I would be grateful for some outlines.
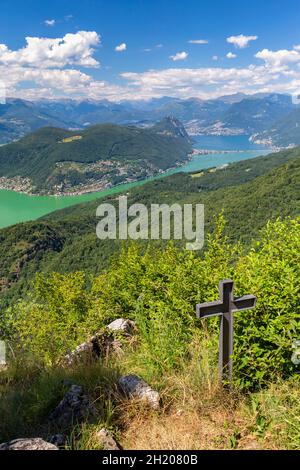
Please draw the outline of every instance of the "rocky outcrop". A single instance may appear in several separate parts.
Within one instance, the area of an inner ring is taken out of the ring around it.
[[[118,380],[118,385],[122,392],[130,398],[137,399],[143,401],[147,404],[154,409],[158,409],[160,400],[158,392],[154,390],[142,379],[139,376],[132,374],[123,376]]]
[[[96,433],[96,438],[103,450],[113,450],[111,451],[118,450],[122,450],[122,448],[119,443],[115,440],[112,434],[106,428],[102,428],[101,430]]]
[[[107,326],[108,330],[110,330],[116,332],[120,332],[130,337],[130,335],[131,337],[136,326],[134,322],[130,320],[121,318],[117,319],[112,322]]]
[[[135,328],[135,322],[121,318],[116,320],[111,323],[102,331],[93,336],[86,342],[78,346],[72,352],[65,356],[63,363],[69,367],[73,366],[79,363],[85,362],[89,363],[94,361],[100,357],[106,357],[111,352],[119,353],[122,349],[122,343],[121,338],[129,340],[132,336]]]
[[[95,416],[96,410],[94,406],[91,402],[87,395],[86,396],[83,390],[83,387],[76,385],[72,385],[70,389],[49,417],[49,421],[56,426],[59,430],[66,430],[79,423],[87,420],[90,418]]]
[[[70,367],[82,362],[93,362],[99,356],[98,351],[94,346],[94,342],[93,337],[91,340],[81,344],[75,348],[72,352],[66,355],[63,361],[63,365]]]
[[[30,438],[26,439],[17,439],[6,443],[0,444],[0,450],[23,450],[21,451],[30,450],[34,450],[38,451],[47,450],[59,450],[57,446],[48,442],[47,442],[40,438]]]

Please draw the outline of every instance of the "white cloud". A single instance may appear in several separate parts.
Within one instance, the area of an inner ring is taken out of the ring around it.
[[[268,49],[264,49],[258,52],[255,56],[256,58],[264,60],[267,65],[275,67],[280,67],[285,66],[289,64],[300,62],[300,54],[297,47],[293,48],[297,50],[284,50],[272,51]]]
[[[195,44],[202,45],[208,44],[209,42],[208,40],[200,39],[193,39],[195,40],[191,40],[187,41],[191,44]]]
[[[188,53],[184,51],[183,52],[179,52],[174,55],[171,55],[169,58],[174,61],[177,61],[184,60],[188,57]]]
[[[152,70],[141,73],[128,72],[120,74],[122,77],[131,82],[134,86],[147,87],[158,89],[172,89],[178,87],[205,86],[214,85],[233,80],[237,80],[250,79],[255,76],[256,70],[231,68],[224,69],[220,67],[210,68],[172,68],[161,70]]]
[[[26,47],[15,51],[9,50],[5,44],[0,44],[0,64],[11,65],[18,65],[38,67],[42,68],[57,67],[63,67],[67,65],[77,65],[87,67],[97,67],[101,64],[92,57],[94,52],[94,47],[100,43],[100,37],[96,32],[88,31],[80,31],[74,34],[68,33],[62,38],[56,38],[52,39],[48,38],[26,37]]]
[[[119,78],[124,82],[119,85],[101,80],[94,79],[92,76],[73,69],[40,69],[29,67],[0,65],[0,77],[8,77],[4,80],[7,90],[7,96],[16,96],[29,99],[68,97],[82,99],[107,99],[118,102],[123,99],[149,99],[154,97],[171,96],[179,98],[186,98],[197,97],[203,99],[214,98],[224,95],[239,92],[249,93],[262,92],[288,92],[292,94],[299,94],[300,84],[300,71],[283,70],[279,73],[277,68],[251,65],[243,68],[234,67],[226,68],[219,67],[201,68],[170,68],[162,70],[150,70],[142,73],[130,72],[122,73]],[[22,89],[22,84],[24,82],[34,82],[31,88]]]
[[[75,34],[67,34],[62,38],[51,39],[45,38],[27,38],[25,48],[13,51],[4,44],[0,44],[0,77],[5,84],[7,95],[30,99],[67,97],[81,99],[107,99],[118,102],[123,99],[149,99],[154,97],[171,96],[179,98],[188,98],[195,97],[206,99],[241,92],[252,94],[258,92],[286,92],[296,96],[300,94],[300,45],[290,50],[271,51],[266,48],[256,54],[256,58],[265,61],[260,65],[252,64],[242,67],[232,66],[223,67],[216,63],[214,67],[184,68],[172,67],[160,70],[150,70],[139,73],[131,71],[120,74],[118,84],[112,83],[93,77],[92,73],[84,73],[75,66],[97,67],[99,63],[94,58],[94,47],[101,42],[97,33],[81,31]],[[172,55],[172,60],[183,60],[189,56],[185,51]],[[219,56],[213,56],[212,60],[220,60]],[[232,57],[236,55],[231,52],[226,57]]]
[[[241,68],[236,67],[226,68],[219,67],[201,68],[171,68],[163,70],[151,70],[141,73],[127,72],[121,74],[121,77],[127,80],[132,86],[132,94],[136,97],[147,97],[171,96],[183,98],[196,97],[204,99],[238,92],[253,93],[260,91],[267,86],[271,88],[277,86],[284,90],[285,86],[278,74],[264,66],[258,66],[250,65],[249,67]]]
[[[44,23],[46,26],[50,26],[51,27],[55,25],[56,24],[56,20],[54,19],[50,19],[52,20],[45,20]]]
[[[115,51],[120,52],[126,51],[127,47],[126,43],[121,43],[121,44],[115,47]]]
[[[228,37],[227,40],[228,43],[232,44],[237,48],[242,49],[248,46],[249,42],[254,41],[258,39],[258,36],[246,36],[242,34],[241,35]]]
[[[237,55],[231,52],[230,52],[225,56],[229,59],[233,59],[237,58]]]
[[[216,55],[212,56],[212,58],[213,61],[218,61],[219,59],[220,58]]]

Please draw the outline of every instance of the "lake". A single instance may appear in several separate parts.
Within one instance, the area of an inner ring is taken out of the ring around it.
[[[77,196],[64,196],[60,197],[52,196],[31,196],[24,194],[20,194],[12,191],[0,190],[0,229],[17,223],[36,219],[56,210],[62,209],[76,204],[93,200],[105,197],[109,195],[118,193],[131,188],[143,185],[146,181],[138,181],[138,182],[123,184],[113,188],[99,192]],[[195,142],[194,147],[199,149],[232,151],[232,153],[219,153],[207,155],[195,155],[193,159],[182,166],[167,172],[161,177],[180,172],[192,172],[252,158],[255,158],[270,153],[270,150],[259,148],[251,143],[248,136],[199,136],[194,138]],[[238,153],[233,152],[237,150],[242,150]],[[147,181],[154,179],[150,178]]]

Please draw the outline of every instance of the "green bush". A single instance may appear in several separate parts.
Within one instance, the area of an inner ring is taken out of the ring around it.
[[[87,279],[84,273],[73,273],[69,275],[62,275],[54,273],[49,277],[42,275],[37,275],[32,292],[28,299],[19,302],[7,312],[14,338],[16,347],[24,353],[29,353],[38,362],[51,365],[67,352],[73,349],[85,336],[85,327],[84,322],[90,302],[89,294],[87,288]]]
[[[235,345],[234,368],[236,384],[247,389],[263,385],[280,377],[286,377],[298,372],[291,360],[293,340],[300,339],[299,303],[300,248],[299,219],[269,223],[262,233],[259,243],[255,243],[247,255],[243,254],[239,246],[232,247],[223,235],[224,222],[221,216],[213,236],[209,237],[205,251],[200,257],[197,253],[180,250],[171,244],[162,251],[150,246],[142,252],[136,244],[132,244],[116,258],[106,273],[93,279],[89,289],[83,272],[63,276],[54,274],[48,279],[42,276],[37,278],[34,291],[29,301],[19,303],[11,314],[19,339],[25,349],[49,363],[53,362],[87,335],[97,331],[109,322],[122,316],[136,321],[139,329],[139,345],[134,357],[136,362],[151,374],[161,376],[179,367],[188,356],[191,342],[210,334],[211,345],[215,345],[218,332],[218,319],[200,321],[196,319],[195,310],[196,303],[218,299],[218,283],[225,278],[233,278],[236,286],[236,295],[255,294],[258,300],[256,310],[237,313],[235,317]],[[211,353],[216,355],[218,351],[214,348]],[[210,347],[206,340],[206,347]]]
[[[251,293],[257,295],[257,307],[254,311],[241,313],[236,316],[235,328],[236,342],[235,357],[236,375],[240,384],[247,387],[253,384],[264,384],[281,376],[286,377],[297,371],[297,367],[293,363],[291,359],[293,351],[292,346],[293,342],[300,339],[300,234],[299,225],[300,219],[294,220],[287,220],[283,222],[279,221],[268,223],[262,234],[261,241],[254,244],[249,254],[238,261],[235,272],[235,277],[238,294],[244,294]]]

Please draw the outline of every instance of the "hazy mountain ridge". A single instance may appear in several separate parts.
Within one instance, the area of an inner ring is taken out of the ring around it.
[[[294,110],[287,115],[282,118],[277,120],[272,126],[271,128],[261,133],[259,133],[253,137],[253,141],[259,143],[265,143],[269,145],[280,147],[296,146],[300,145],[300,108]]]
[[[150,126],[167,116],[171,115],[180,120],[191,135],[203,134],[208,135],[233,135],[261,133],[269,129],[276,120],[283,118],[296,108],[289,95],[271,94],[259,94],[251,95],[237,94],[210,100],[203,100],[195,98],[181,99],[166,97],[144,101],[126,101],[115,103],[104,100],[97,101],[89,100],[76,101],[72,100],[46,100],[31,102],[18,99],[8,99],[6,105],[0,105],[0,144],[15,140],[41,127],[48,126],[62,127],[68,129],[83,129],[93,124],[110,123],[124,125],[134,124],[143,127]]]

